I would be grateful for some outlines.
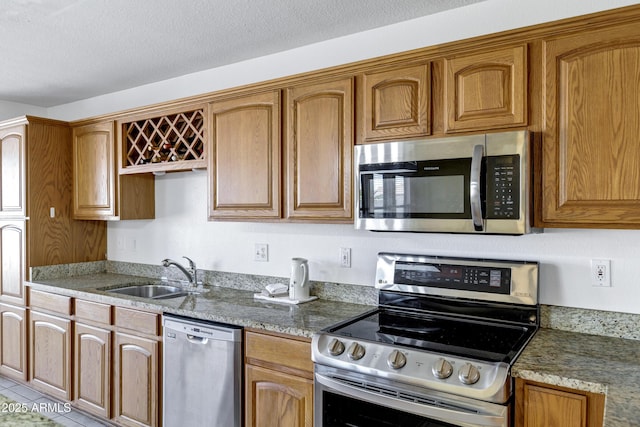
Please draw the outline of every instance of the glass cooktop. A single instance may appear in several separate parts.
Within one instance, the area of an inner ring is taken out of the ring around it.
[[[381,309],[373,313],[333,328],[327,331],[335,335],[385,344],[395,345],[492,362],[502,362],[511,363],[535,331],[535,326],[516,325],[427,314],[418,314],[386,309]]]

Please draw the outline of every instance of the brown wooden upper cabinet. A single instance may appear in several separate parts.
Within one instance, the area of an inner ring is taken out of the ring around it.
[[[544,43],[545,65],[546,129],[543,136],[543,220],[546,225],[573,227],[615,227],[640,228],[640,100],[640,26],[634,22],[547,39]]]
[[[445,119],[445,132],[452,132],[522,126],[527,125],[527,49],[525,44],[519,46],[491,50],[470,54],[447,57],[444,61],[444,82],[446,110]]]
[[[289,88],[286,92],[285,148],[286,188],[286,218],[295,220],[332,221],[348,222],[353,219],[352,196],[352,156],[354,141],[354,77],[346,77],[341,79]]]
[[[266,92],[210,103],[210,139],[208,159],[209,165],[209,217],[213,219],[232,218],[267,218],[277,219],[281,218],[281,202],[280,198],[281,176],[280,90]]]
[[[430,114],[431,84],[431,72],[430,63],[417,65],[376,72],[365,73],[362,77],[361,103],[363,110],[360,114],[362,139],[364,143],[429,135],[431,131]]]
[[[113,121],[102,122],[73,127],[73,215],[75,219],[92,220],[145,219],[153,219],[155,215],[154,196],[154,177],[150,174],[126,175],[118,175]]]
[[[325,222],[352,220],[351,191],[351,179],[353,136],[353,77],[321,83],[298,86],[286,89],[285,102],[281,102],[281,90],[275,90],[212,102],[209,106],[211,143],[209,147],[209,218],[214,220],[223,219],[247,220],[260,219]],[[283,109],[286,109],[283,132],[281,128]]]
[[[26,195],[25,191],[25,169],[26,125],[18,125],[0,130],[0,216],[6,217],[9,216],[25,216],[26,212],[25,199]]]

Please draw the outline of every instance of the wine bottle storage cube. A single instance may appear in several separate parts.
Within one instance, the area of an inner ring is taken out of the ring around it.
[[[195,110],[143,119],[122,124],[122,136],[123,152],[121,173],[131,173],[155,171],[191,169],[197,167],[205,167],[204,128],[204,109],[195,109]]]

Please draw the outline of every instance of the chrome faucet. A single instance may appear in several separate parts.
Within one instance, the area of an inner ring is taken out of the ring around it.
[[[184,267],[179,263],[170,259],[166,259],[162,260],[162,266],[167,267],[173,265],[183,272],[193,286],[198,286],[197,275],[197,270],[195,262],[186,256],[182,256],[189,262],[189,267],[188,269]]]

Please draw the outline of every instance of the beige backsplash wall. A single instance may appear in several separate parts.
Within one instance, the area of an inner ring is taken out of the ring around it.
[[[495,236],[401,233],[378,233],[355,230],[351,224],[337,225],[235,222],[207,222],[207,195],[206,171],[177,173],[156,177],[156,219],[152,221],[130,221],[110,222],[108,226],[108,260],[158,264],[167,257],[179,260],[183,255],[192,258],[202,269],[281,277],[288,277],[290,258],[300,256],[309,259],[312,280],[373,286],[376,255],[382,251],[540,261],[541,304],[555,305],[640,314],[640,239],[640,230],[602,230],[546,229],[544,233],[521,236]],[[591,258],[611,258],[613,287],[597,288],[591,286],[589,275]],[[269,247],[269,262],[257,262],[253,260],[254,243],[267,243]],[[342,246],[352,248],[352,268],[341,268],[339,264],[339,250]]]

